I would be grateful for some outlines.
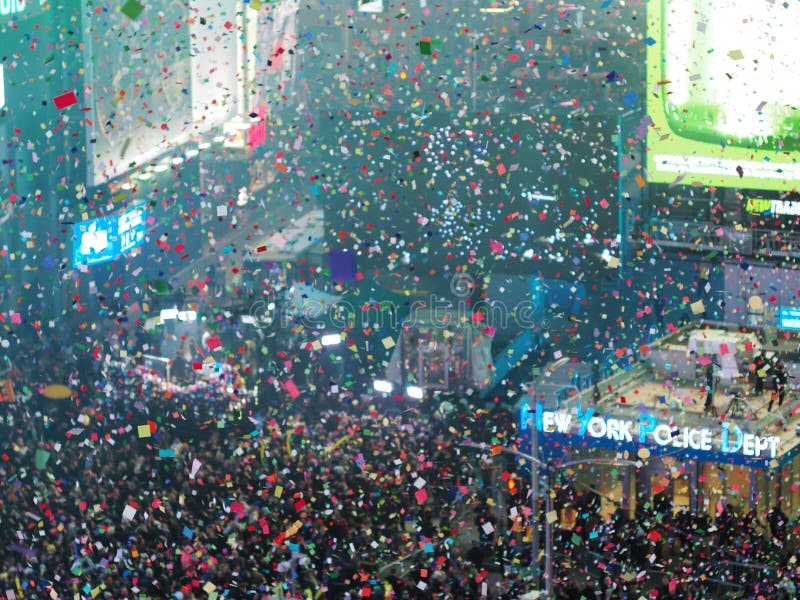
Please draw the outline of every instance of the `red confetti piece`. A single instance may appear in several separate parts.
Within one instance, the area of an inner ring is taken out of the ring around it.
[[[67,92],[63,94],[55,97],[54,96],[53,101],[57,109],[63,109],[77,103],[77,98],[74,92]]]

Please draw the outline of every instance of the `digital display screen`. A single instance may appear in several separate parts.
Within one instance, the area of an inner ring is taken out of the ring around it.
[[[800,79],[794,55],[800,36],[796,23],[800,17],[800,3],[771,3],[760,0],[649,0],[647,7],[647,113],[652,122],[647,134],[647,168],[650,182],[778,190],[792,190],[800,180],[800,138],[797,134],[800,122],[797,99],[800,95]]]
[[[796,331],[800,331],[800,308],[782,307],[779,308],[779,328],[785,330]]]
[[[89,266],[110,261],[121,255],[125,254],[143,243],[145,238],[146,218],[146,211],[142,208],[136,208],[121,215],[95,219],[75,224],[74,229],[73,254],[73,267]]]
[[[86,124],[88,177],[90,185],[99,185],[157,157],[187,139],[192,130],[190,37],[188,26],[175,27],[184,22],[189,10],[179,2],[165,2],[158,5],[158,19],[142,27],[117,5],[110,10],[97,11],[85,0],[84,46],[87,96],[81,98],[89,110],[84,115]]]
[[[51,8],[50,3],[45,0],[0,0],[0,21],[13,21],[17,22],[40,15]]]

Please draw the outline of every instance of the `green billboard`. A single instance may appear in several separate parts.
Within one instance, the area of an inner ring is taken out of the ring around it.
[[[790,191],[800,182],[800,65],[794,56],[800,41],[800,3],[796,0],[781,3],[764,0],[647,0],[647,111],[651,121],[647,136],[647,169],[650,182]]]

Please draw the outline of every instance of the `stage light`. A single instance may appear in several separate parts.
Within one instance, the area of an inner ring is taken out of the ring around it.
[[[421,387],[413,385],[409,385],[406,389],[406,393],[410,398],[417,399],[422,399],[424,396],[424,391]]]
[[[178,319],[179,313],[178,308],[171,308],[167,309],[162,309],[160,312],[160,317],[161,321]]]
[[[387,393],[391,393],[393,389],[393,386],[391,382],[383,380],[373,380],[373,387],[376,392]]]
[[[326,334],[321,337],[321,344],[324,346],[331,346],[339,344],[341,341],[341,334],[335,333],[337,334]]]

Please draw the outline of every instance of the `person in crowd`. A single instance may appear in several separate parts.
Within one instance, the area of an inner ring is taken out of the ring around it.
[[[766,375],[765,367],[767,366],[768,362],[764,355],[760,352],[754,357],[752,365],[754,384],[754,393],[759,396],[763,394],[765,385]]]
[[[704,412],[715,414],[716,410],[714,403],[714,399],[716,388],[716,378],[713,361],[710,361],[706,367],[705,372],[705,387],[706,397],[704,407]]]
[[[779,359],[775,361],[773,371],[774,389],[768,405],[768,412],[772,410],[774,402],[777,398],[779,408],[783,406],[786,396],[788,380],[788,375],[785,364]]]
[[[769,512],[767,516],[767,520],[769,525],[770,535],[777,545],[781,545],[784,541],[786,537],[787,518],[786,514],[782,511],[781,503],[779,500]]]
[[[421,411],[404,411],[369,396],[321,406],[284,396],[278,383],[270,398],[250,398],[240,389],[208,381],[168,385],[147,368],[111,361],[104,366],[102,380],[77,393],[81,401],[58,404],[30,399],[7,405],[0,447],[0,532],[9,543],[0,550],[0,586],[21,598],[92,596],[100,598],[193,598],[212,592],[228,598],[382,598],[506,598],[534,584],[520,579],[521,567],[530,564],[530,489],[526,477],[509,476],[519,465],[504,453],[478,461],[464,453],[463,439],[504,444],[513,415],[506,411],[454,411],[440,424]],[[572,477],[553,481],[556,495],[553,570],[557,597],[618,597],[655,590],[678,597],[713,580],[718,557],[735,556],[737,561],[787,561],[799,544],[778,504],[767,517],[772,538],[783,541],[764,557],[757,543],[742,543],[737,530],[747,531],[748,538],[760,535],[727,509],[719,516],[716,541],[706,514],[686,510],[673,517],[670,495],[662,494],[630,515],[627,508],[606,519],[598,492]],[[671,574],[669,578],[648,574],[654,560]],[[38,387],[22,372],[20,384]],[[630,572],[644,574],[633,581],[622,576]]]

